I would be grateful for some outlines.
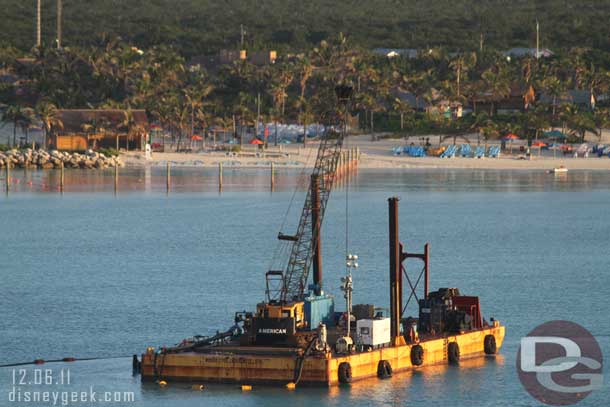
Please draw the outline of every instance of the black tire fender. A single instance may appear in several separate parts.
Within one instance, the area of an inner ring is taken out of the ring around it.
[[[484,341],[484,351],[486,355],[495,355],[497,352],[497,346],[495,336],[491,334],[485,336]]]
[[[385,360],[380,360],[378,364],[378,366],[377,373],[378,377],[383,379],[392,377],[393,370],[389,361]]]
[[[344,384],[351,383],[352,379],[352,374],[351,365],[347,362],[341,362],[338,368],[338,378],[340,383]]]
[[[413,346],[411,349],[410,357],[412,365],[416,366],[420,366],[423,364],[424,358],[424,350],[422,346],[418,344],[418,345]]]
[[[455,342],[449,342],[447,350],[449,363],[455,365],[459,364],[460,356],[460,352],[459,345]]]

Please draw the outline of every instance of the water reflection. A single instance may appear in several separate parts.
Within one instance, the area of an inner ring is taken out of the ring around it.
[[[610,173],[603,171],[573,171],[567,174],[550,174],[543,171],[448,170],[444,169],[424,170],[413,169],[409,170],[362,170],[351,177],[337,180],[336,189],[341,190],[348,185],[352,191],[378,191],[385,190],[408,191],[493,191],[502,192],[519,191],[554,191],[607,189],[610,184]],[[148,166],[137,168],[123,168],[119,170],[117,190],[123,193],[137,192],[154,193],[166,192],[167,176],[165,168]],[[217,192],[219,188],[218,169],[198,167],[172,168],[170,192]],[[60,191],[60,170],[12,170],[10,193],[55,193]],[[100,170],[65,170],[65,192],[113,192],[115,188],[115,174],[113,169]],[[270,170],[264,169],[224,168],[222,191],[271,191]],[[303,190],[308,183],[309,169],[276,169],[274,191],[291,191],[297,186]],[[0,180],[5,191],[5,174],[1,174]]]

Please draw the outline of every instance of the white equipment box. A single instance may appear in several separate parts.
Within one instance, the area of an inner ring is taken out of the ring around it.
[[[390,343],[391,339],[390,328],[390,318],[379,318],[377,319],[363,319],[357,321],[357,332],[360,340],[363,345],[376,346]]]

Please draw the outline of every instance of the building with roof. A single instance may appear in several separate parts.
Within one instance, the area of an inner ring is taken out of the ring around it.
[[[143,150],[149,126],[148,120],[145,110],[99,109],[65,109],[57,111],[57,117],[62,125],[53,129],[49,142],[50,146],[59,150],[76,151],[83,151],[88,149],[107,148],[112,148],[130,150]]]
[[[503,53],[506,57],[514,57],[519,58],[529,56],[536,57],[537,53],[537,48],[516,47],[508,50]],[[542,48],[538,50],[540,58],[548,58],[554,56],[554,53],[550,50],[546,48]]]

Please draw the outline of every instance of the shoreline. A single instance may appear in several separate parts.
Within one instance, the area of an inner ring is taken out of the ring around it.
[[[363,170],[449,169],[478,170],[540,170],[548,171],[562,166],[570,170],[610,171],[610,158],[603,157],[573,158],[534,157],[530,160],[525,160],[514,157],[486,158],[482,159],[457,157],[453,158],[392,156],[377,155],[363,152],[357,167]],[[183,167],[217,168],[221,162],[224,168],[245,168],[262,169],[269,168],[272,162],[276,170],[312,168],[315,160],[310,157],[306,159],[303,155],[286,157],[257,157],[227,156],[219,154],[177,153],[154,153],[151,160],[146,160],[143,153],[122,153],[121,158],[126,167],[164,167],[169,161],[172,166]]]
[[[546,171],[563,166],[571,170],[589,170],[610,171],[610,158],[593,156],[586,158],[565,157],[560,153],[556,158],[551,151],[543,151],[540,157],[536,148],[532,149],[531,160],[519,159],[518,150],[523,141],[514,143],[513,148],[514,154],[504,153],[498,158],[485,158],[481,159],[457,157],[453,158],[396,156],[391,153],[393,148],[406,145],[410,142],[403,139],[386,139],[371,141],[371,135],[351,135],[344,140],[343,151],[359,149],[360,154],[359,169],[380,169],[385,170],[422,169],[527,170],[542,170]],[[313,168],[319,142],[312,142],[306,145],[288,144],[276,146],[270,145],[267,150],[259,150],[257,146],[247,145],[241,146],[241,153],[231,153],[220,151],[184,153],[153,153],[151,160],[146,160],[143,152],[121,152],[121,158],[126,166],[165,166],[168,161],[175,166],[213,168],[222,163],[225,168],[269,168],[272,162],[277,169],[287,168],[292,169]],[[490,141],[489,145],[498,145]]]

